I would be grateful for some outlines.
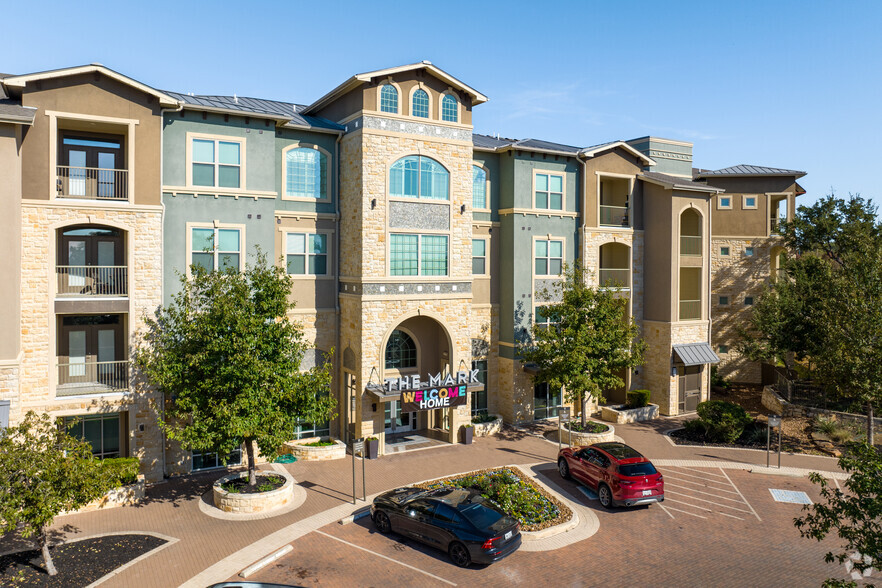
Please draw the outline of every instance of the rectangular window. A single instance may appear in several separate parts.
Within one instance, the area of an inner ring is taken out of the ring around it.
[[[472,273],[475,275],[483,275],[487,273],[486,246],[486,240],[482,239],[472,239]]]
[[[751,296],[747,296],[744,298],[744,302],[745,306],[750,306],[754,304],[754,298]]]
[[[729,304],[729,297],[727,296],[719,296],[719,305],[724,306],[725,306]]]
[[[216,139],[192,139],[192,185],[197,186],[228,188],[241,188],[241,155],[242,143],[238,141],[227,141]]]
[[[743,209],[757,209],[757,198],[754,196],[748,196],[744,195],[743,198]]]
[[[98,458],[114,458],[123,456],[121,449],[121,422],[120,413],[109,413],[107,414],[94,414],[65,417],[64,422],[69,434],[74,437],[84,440],[90,443],[93,455]]]
[[[561,403],[561,388],[553,389],[546,383],[539,383],[534,385],[534,419],[543,419],[558,416],[558,407]]]
[[[297,425],[295,429],[295,439],[303,439],[313,437],[326,437],[330,435],[329,431],[330,429],[329,425],[330,421],[323,421],[325,422],[314,424],[315,423]]]
[[[241,269],[241,242],[239,229],[221,228],[191,228],[191,241],[190,264],[205,268],[208,272],[217,269],[224,270],[230,268]]]
[[[473,165],[473,209],[487,209],[487,174],[485,170],[479,166]]]
[[[721,247],[720,250],[720,255],[723,256],[729,256],[730,254],[730,248],[728,247]]]
[[[439,235],[422,235],[420,238],[420,274],[428,276],[446,276],[448,273],[448,258],[447,249],[448,237]]]
[[[312,275],[323,276],[328,274],[327,234],[290,233],[286,235],[286,257],[287,273],[293,275]]]
[[[478,379],[480,383],[484,385],[484,389],[479,391],[475,391],[471,393],[471,408],[472,416],[482,415],[486,415],[488,411],[487,400],[487,369],[488,362],[485,360],[475,360],[471,365],[473,370],[478,370]]]
[[[535,309],[534,324],[539,327],[546,328],[546,329],[551,325],[551,321],[546,311],[546,307],[542,306],[537,306]]]
[[[242,453],[241,449],[235,449],[226,456],[226,464],[216,453],[192,451],[192,465],[191,470],[193,471],[214,469],[229,466],[240,465],[242,462]]]
[[[744,251],[744,255],[750,257],[754,255],[754,248],[752,247],[746,247]]]
[[[535,275],[560,275],[562,271],[563,256],[562,251],[563,241],[550,240],[535,240],[534,260]]]
[[[535,208],[539,209],[558,210],[562,210],[563,196],[563,176],[550,174],[535,174]]]
[[[726,354],[729,350],[729,346],[727,345],[719,345],[718,348],[718,352],[722,354]]]
[[[448,275],[448,237],[444,235],[421,235],[391,234],[390,239],[390,274],[400,276],[444,276]]]
[[[732,207],[731,200],[731,196],[718,196],[718,209],[731,209]]]

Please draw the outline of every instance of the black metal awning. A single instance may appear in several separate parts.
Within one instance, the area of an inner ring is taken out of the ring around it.
[[[673,345],[673,352],[676,358],[686,366],[693,366],[707,364],[714,364],[719,363],[720,359],[713,351],[709,343],[705,342],[698,342],[694,343],[682,344]]]

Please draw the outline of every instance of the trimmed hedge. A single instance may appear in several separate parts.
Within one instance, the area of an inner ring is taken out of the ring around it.
[[[630,409],[635,408],[641,408],[649,405],[651,392],[648,390],[634,390],[626,392],[626,408]]]
[[[732,443],[740,437],[744,430],[753,420],[741,406],[730,402],[715,400],[698,403],[697,411],[700,418],[690,426],[687,422],[687,431],[696,432],[703,429],[706,437],[711,441],[718,442]]]
[[[139,462],[137,457],[128,457],[126,458],[108,458],[101,460],[102,467],[108,471],[110,488],[116,488],[132,484],[137,482],[139,471]]]

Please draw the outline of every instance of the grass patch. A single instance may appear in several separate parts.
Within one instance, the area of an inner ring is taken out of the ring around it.
[[[335,444],[333,441],[323,441],[319,440],[321,441],[317,441],[306,443],[299,444],[303,446],[314,447],[320,447],[331,446]]]

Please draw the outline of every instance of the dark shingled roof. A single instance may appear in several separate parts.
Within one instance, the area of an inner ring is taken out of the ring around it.
[[[790,176],[803,177],[807,172],[801,171],[770,167],[741,164],[716,170],[699,170],[695,177],[726,176]]]
[[[581,148],[552,142],[534,139],[525,139],[521,140],[490,136],[475,133],[473,136],[473,143],[476,148],[491,149],[495,150],[507,147],[511,147],[517,149],[547,151],[575,155],[579,152]]]
[[[534,139],[525,139],[515,143],[514,148],[535,149],[562,152],[576,154],[582,149],[578,147],[551,142]]]
[[[8,99],[0,99],[0,118],[4,118],[23,122],[28,124],[32,124],[36,113],[36,109],[32,107],[23,107],[19,101]]]
[[[724,190],[711,186],[704,182],[697,182],[689,179],[656,172],[647,171],[642,173],[642,177],[662,183],[671,185],[675,188],[680,188],[692,190],[697,190],[711,192],[722,192]]]
[[[510,145],[516,141],[512,139],[502,138],[474,133],[473,136],[473,143],[476,148],[495,149],[509,145]]]
[[[318,128],[336,130],[345,130],[342,126],[321,117],[305,116],[299,114],[306,106],[292,103],[247,97],[201,95],[192,95],[168,91],[162,91],[171,97],[190,106],[229,111],[233,113],[250,114],[280,119],[288,121],[285,126]]]

